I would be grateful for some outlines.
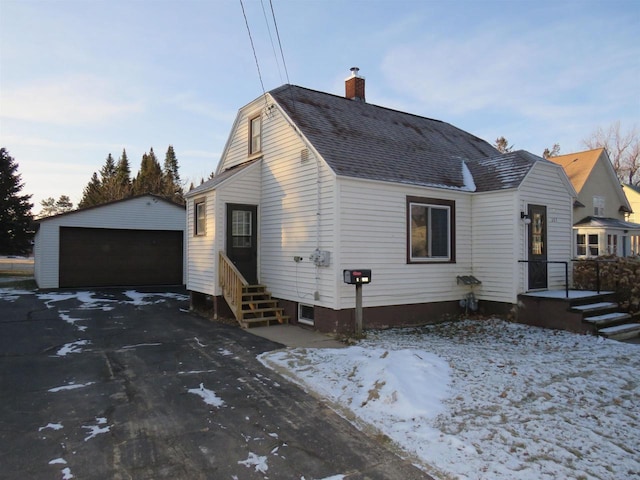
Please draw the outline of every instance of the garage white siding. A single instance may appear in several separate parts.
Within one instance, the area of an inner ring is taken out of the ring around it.
[[[36,236],[36,244],[34,251],[36,255],[34,271],[35,279],[40,288],[59,288],[59,277],[60,227],[70,227],[116,229],[149,230],[179,230],[184,232],[185,226],[185,209],[179,206],[150,195],[146,195],[52,217],[41,220],[39,230]]]

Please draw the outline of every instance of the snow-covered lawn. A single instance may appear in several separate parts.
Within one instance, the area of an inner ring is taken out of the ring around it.
[[[260,355],[261,361],[329,401],[335,409],[362,429],[369,429],[389,440],[433,476],[440,479],[515,480],[587,479],[616,480],[640,478],[640,346],[585,336],[491,320],[454,322],[415,329],[368,332],[366,340],[346,349],[288,349]]]

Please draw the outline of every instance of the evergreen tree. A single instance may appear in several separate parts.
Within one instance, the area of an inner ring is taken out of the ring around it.
[[[149,194],[164,195],[163,184],[163,173],[160,165],[155,156],[153,149],[152,147],[149,153],[145,153],[142,158],[140,169],[133,184],[133,190],[135,195]]]
[[[163,172],[164,194],[165,197],[177,203],[185,204],[184,203],[183,191],[178,170],[178,161],[172,145],[169,145],[165,158]]]
[[[57,201],[52,197],[46,199],[41,201],[41,209],[38,215],[38,218],[43,218],[67,212],[73,210],[73,203],[71,202],[69,197],[65,195],[61,195]]]
[[[100,181],[96,172],[94,172],[89,183],[87,185],[83,191],[83,196],[81,200],[78,205],[79,208],[84,208],[97,205],[104,203],[102,192],[102,185]]]
[[[119,198],[126,198],[130,196],[132,192],[132,188],[130,174],[131,174],[129,161],[125,150],[124,148],[121,157],[120,157],[116,166],[116,172],[115,176],[117,185],[119,190]]]
[[[33,236],[31,209],[34,205],[29,202],[31,195],[19,195],[24,185],[21,181],[21,176],[17,173],[18,165],[3,146],[0,150],[0,254],[25,254],[31,249],[31,240]]]

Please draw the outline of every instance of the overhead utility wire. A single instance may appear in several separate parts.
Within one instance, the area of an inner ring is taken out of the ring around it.
[[[264,97],[266,103],[266,94],[262,78],[258,61],[255,48],[247,18],[242,0],[240,2],[243,14],[251,45],[253,52],[256,65]]]
[[[279,77],[282,84],[283,81],[282,74],[276,52],[272,34],[264,5],[264,1],[261,0],[261,4],[265,21],[269,36],[272,49],[276,63],[278,71]]]
[[[269,0],[273,20],[275,28],[281,56],[285,73],[287,79],[287,83],[290,84],[290,82],[286,65],[285,58],[283,52],[281,41],[278,28],[274,10],[272,0]]]

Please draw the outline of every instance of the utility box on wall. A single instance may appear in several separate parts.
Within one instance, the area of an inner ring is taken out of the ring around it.
[[[343,273],[344,282],[348,284],[369,284],[371,281],[371,269],[360,269],[358,270],[344,270]]]

